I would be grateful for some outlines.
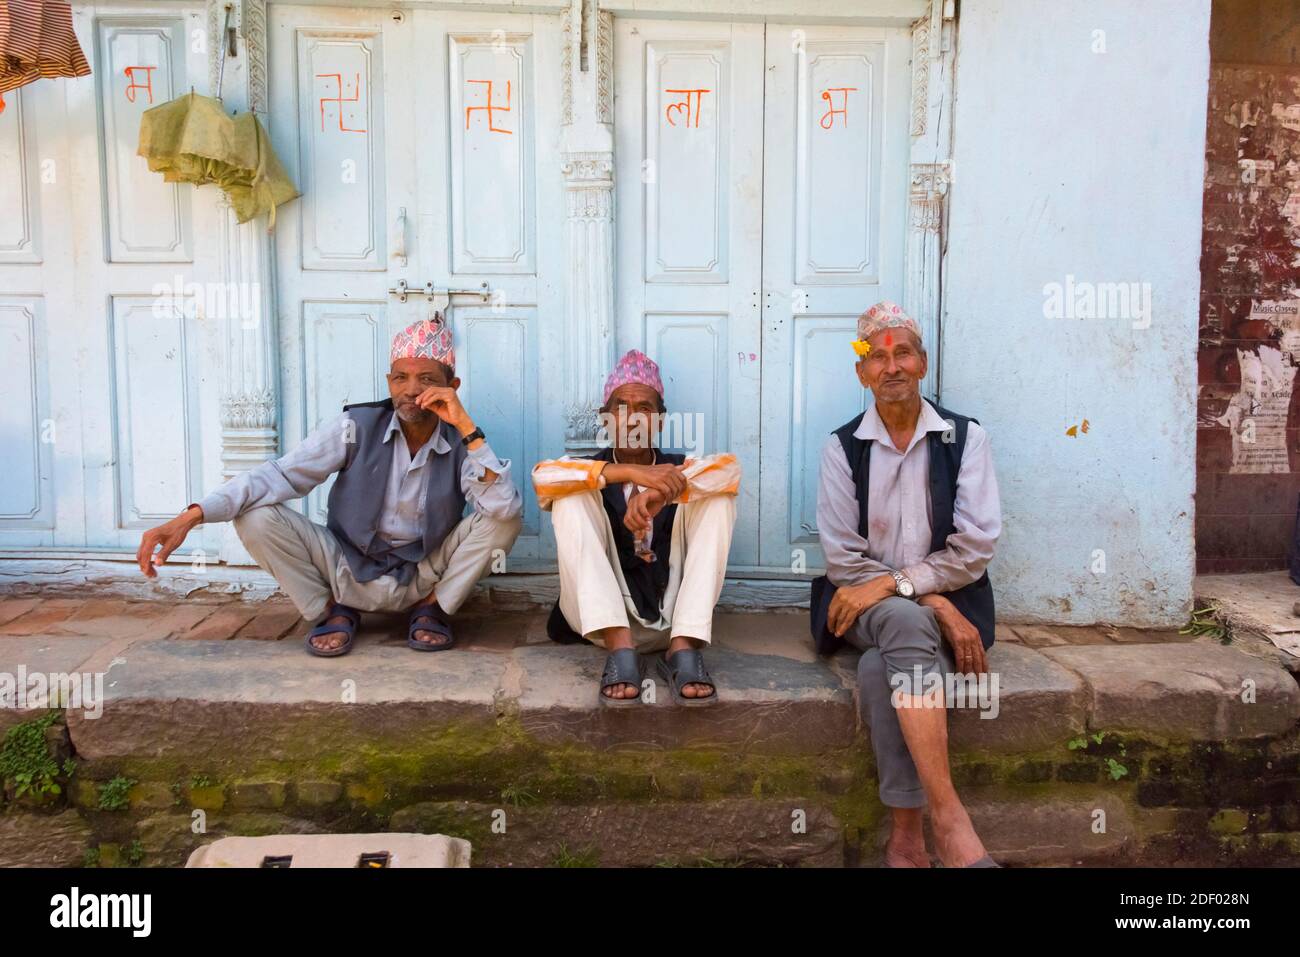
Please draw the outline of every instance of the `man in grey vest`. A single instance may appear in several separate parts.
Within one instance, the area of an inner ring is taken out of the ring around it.
[[[306,639],[309,653],[334,657],[349,652],[363,611],[408,611],[407,644],[417,651],[445,651],[455,644],[449,620],[493,562],[511,548],[521,527],[522,498],[511,478],[510,461],[497,458],[459,399],[451,332],[438,313],[403,330],[392,341],[388,400],[346,406],[338,417],[320,426],[289,454],[237,475],[166,524],[145,532],[137,557],[142,571],[150,578],[198,523],[230,520],[251,556],[272,575],[307,620],[322,619]],[[305,495],[334,474],[325,527],[280,503]],[[462,518],[467,501],[474,510]]]
[[[987,434],[976,421],[930,404],[919,393],[929,363],[918,325],[895,304],[882,301],[859,318],[856,373],[860,384],[872,391],[873,403],[830,436],[822,452],[817,519],[828,575],[814,582],[811,606],[813,636],[819,651],[827,654],[846,641],[863,652],[858,669],[859,706],[870,729],[882,802],[891,809],[892,830],[885,849],[886,867],[930,867],[923,829],[923,812],[928,802],[939,858],[945,867],[993,866],[952,784],[949,768],[946,709],[965,698],[948,691],[955,675],[966,676],[963,692],[988,672],[985,651],[993,642],[993,597],[986,570],[1001,528],[999,498]]]

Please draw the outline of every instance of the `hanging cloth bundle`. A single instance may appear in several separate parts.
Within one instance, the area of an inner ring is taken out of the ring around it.
[[[0,111],[3,111],[3,93],[31,83],[40,78],[77,77],[90,74],[91,70],[73,30],[70,3],[63,0],[0,0]]]
[[[274,228],[276,207],[300,195],[273,151],[265,130],[251,111],[231,118],[220,100],[191,92],[142,113],[138,154],[146,159],[151,171],[162,172],[167,182],[189,182],[197,185],[216,184],[227,194],[241,224],[265,212],[269,217],[269,226]]]

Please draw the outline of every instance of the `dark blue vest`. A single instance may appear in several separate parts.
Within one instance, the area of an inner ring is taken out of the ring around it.
[[[436,549],[462,518],[466,502],[460,483],[461,466],[468,452],[455,428],[442,421],[438,426],[452,450],[445,454],[430,453],[425,464],[427,479],[423,538],[394,549],[378,533],[396,443],[406,441],[400,432],[387,444],[383,440],[394,411],[392,399],[344,406],[355,425],[355,440],[347,444],[347,458],[329,493],[327,527],[338,540],[355,580],[365,583],[390,573],[403,585],[411,580],[417,563]]]
[[[927,438],[929,453],[929,489],[932,531],[930,553],[942,550],[954,529],[953,515],[959,470],[970,422],[979,420],[957,415],[931,402],[938,415],[953,425],[954,440],[944,442],[943,433],[929,432]],[[871,440],[858,439],[854,435],[862,419],[860,415],[835,430],[850,466],[859,508],[859,533],[864,540],[869,538],[868,498]],[[991,584],[986,571],[976,582],[943,595],[978,629],[984,648],[990,648],[994,640],[994,602]],[[844,640],[833,635],[826,627],[828,608],[837,588],[823,575],[813,581],[810,605],[812,634],[818,653],[830,654],[844,644]]]

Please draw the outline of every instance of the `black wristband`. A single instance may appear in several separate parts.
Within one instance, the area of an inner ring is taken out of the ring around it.
[[[462,438],[462,444],[468,446],[474,439],[479,438],[486,439],[485,435],[481,427],[476,427],[473,431]]]

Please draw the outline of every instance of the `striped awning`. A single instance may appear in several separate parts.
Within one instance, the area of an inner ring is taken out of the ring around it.
[[[0,0],[0,94],[42,78],[83,76],[92,72],[73,30],[71,5],[65,0]]]

